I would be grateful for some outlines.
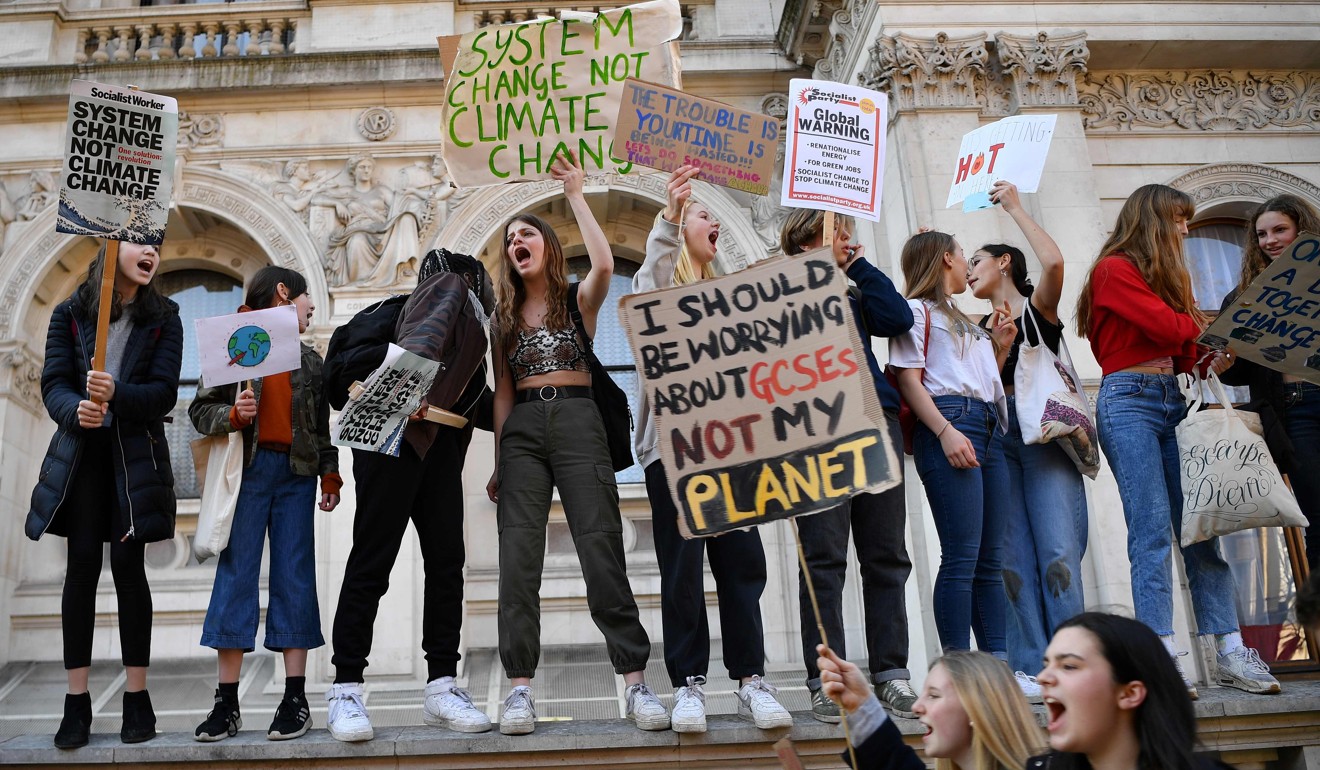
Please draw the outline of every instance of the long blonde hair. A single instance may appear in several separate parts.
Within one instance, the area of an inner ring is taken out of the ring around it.
[[[1195,203],[1188,194],[1166,185],[1150,184],[1139,188],[1131,194],[1122,207],[1112,233],[1101,249],[1086,278],[1079,297],[1077,316],[1077,332],[1082,337],[1089,337],[1094,302],[1092,279],[1096,263],[1109,256],[1118,255],[1132,263],[1139,271],[1153,293],[1177,312],[1189,314],[1204,328],[1207,318],[1196,306],[1185,258],[1183,238],[1175,220],[1179,216],[1189,221],[1195,214]]]
[[[1298,233],[1305,232],[1320,233],[1320,215],[1314,207],[1300,197],[1290,194],[1282,194],[1266,201],[1258,206],[1250,215],[1247,221],[1247,242],[1244,252],[1238,291],[1244,290],[1270,263],[1270,258],[1261,250],[1256,233],[1257,220],[1266,213],[1273,212],[1282,214],[1290,219]]]
[[[931,664],[931,669],[938,665],[944,666],[972,726],[971,736],[974,767],[960,770],[1021,770],[1029,757],[1045,750],[1046,741],[1018,685],[1006,663],[985,652],[954,650],[947,652]],[[936,770],[955,770],[952,759],[938,758],[935,764]]]
[[[686,238],[686,219],[689,207],[696,202],[690,199],[684,203],[679,213],[679,255],[675,265],[674,285],[681,286],[716,277],[717,275],[712,262],[698,263],[692,258],[687,247]],[[663,212],[657,214],[655,225],[659,223],[663,216]]]
[[[505,238],[501,240],[501,254],[498,267],[495,272],[495,291],[497,303],[492,321],[492,337],[507,355],[517,343],[517,334],[522,325],[522,307],[526,297],[525,285],[508,256],[506,242],[509,230],[517,221],[530,225],[542,235],[545,245],[544,263],[547,285],[545,325],[548,329],[567,329],[571,323],[566,304],[568,291],[567,264],[560,242],[554,230],[547,222],[532,214],[522,214],[509,219],[504,228]]]
[[[955,251],[958,245],[952,235],[936,231],[915,234],[904,244],[900,261],[907,289],[905,296],[930,302],[949,319],[951,326],[962,341],[969,332],[978,336],[983,332],[953,301],[951,296],[945,291],[944,280],[945,268],[944,255]]]

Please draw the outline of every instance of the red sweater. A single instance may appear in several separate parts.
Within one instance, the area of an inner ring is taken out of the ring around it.
[[[1195,342],[1202,332],[1192,315],[1175,311],[1152,291],[1136,266],[1119,253],[1103,257],[1096,265],[1091,275],[1092,312],[1087,336],[1094,354],[1105,375],[1166,356],[1173,358],[1175,372],[1190,372],[1198,359],[1198,347]]]

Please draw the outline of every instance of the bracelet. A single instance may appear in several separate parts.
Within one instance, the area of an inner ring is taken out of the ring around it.
[[[937,440],[945,430],[951,425],[950,421],[946,419],[946,423],[939,431],[934,434]]]

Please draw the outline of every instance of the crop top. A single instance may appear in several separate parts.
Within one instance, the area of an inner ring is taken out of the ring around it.
[[[563,329],[549,329],[543,326],[529,332],[519,329],[518,334],[518,344],[507,358],[515,381],[558,371],[576,371],[590,373],[587,354],[579,342],[575,328],[571,326]]]

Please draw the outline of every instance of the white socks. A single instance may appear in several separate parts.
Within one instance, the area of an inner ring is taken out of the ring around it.
[[[1226,655],[1244,647],[1243,639],[1240,632],[1234,632],[1215,636],[1216,650],[1219,655]]]
[[[1176,638],[1173,634],[1165,636],[1159,636],[1171,657],[1177,657],[1180,651],[1177,649]]]

